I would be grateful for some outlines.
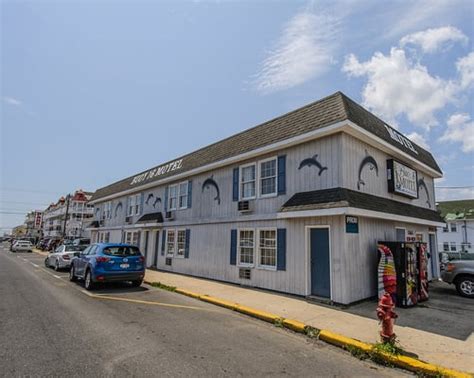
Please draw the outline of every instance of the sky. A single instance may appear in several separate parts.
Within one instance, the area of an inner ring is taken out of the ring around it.
[[[437,200],[474,198],[474,4],[469,1],[393,1],[367,0],[341,1],[103,1],[16,1],[2,0],[1,4],[0,201],[0,233],[23,222],[25,213],[33,209],[43,209],[60,197],[77,189],[91,191],[214,142],[336,92],[341,91],[432,152],[443,170],[445,176],[437,182]]]

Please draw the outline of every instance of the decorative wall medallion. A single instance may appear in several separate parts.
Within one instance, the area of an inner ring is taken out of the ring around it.
[[[375,170],[377,178],[378,176],[378,166],[376,161],[372,156],[368,154],[367,150],[365,150],[366,155],[360,164],[358,174],[358,178],[357,187],[359,191],[361,186],[361,185],[365,185],[365,182],[361,179],[362,172],[365,166],[368,165],[370,170]]]
[[[427,200],[426,202],[429,208],[431,208],[430,198],[429,196],[429,192],[426,184],[423,177],[422,177],[418,180],[417,187],[418,185],[418,190],[419,192],[420,188],[424,188],[424,190],[426,194]]]
[[[116,206],[115,208],[114,217],[117,217],[119,211],[121,211],[122,207],[123,207],[122,202],[119,202]]]
[[[156,198],[152,206],[153,206],[154,209],[159,202],[161,205],[162,201],[160,197],[156,197]]]
[[[148,205],[150,201],[154,196],[153,192],[152,194],[151,192],[147,197],[147,198],[145,202],[146,205]]]
[[[204,181],[202,185],[202,192],[206,189],[210,188],[211,186],[215,188],[216,190],[216,197],[214,197],[214,200],[216,200],[219,206],[220,204],[220,191],[218,185],[214,179],[213,180],[213,175],[212,175]]]
[[[321,176],[322,172],[328,169],[327,167],[323,166],[322,165],[317,159],[318,155],[316,153],[313,157],[307,158],[301,161],[301,162],[298,169],[301,169],[306,166],[310,167],[312,166],[316,166],[319,170],[318,175]]]

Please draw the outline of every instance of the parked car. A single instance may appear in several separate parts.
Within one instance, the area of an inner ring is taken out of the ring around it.
[[[49,253],[45,260],[45,267],[53,267],[57,271],[61,269],[68,268],[70,267],[73,257],[80,254],[81,250],[82,250],[80,246],[66,245],[61,245]]]
[[[12,245],[11,250],[13,252],[32,252],[33,247],[32,243],[28,240],[18,240]]]
[[[144,258],[137,247],[128,244],[116,243],[96,243],[88,247],[78,256],[72,259],[69,277],[71,281],[75,281],[79,278],[84,280],[84,285],[87,290],[92,290],[97,283],[104,282],[131,281],[133,286],[139,287],[142,284],[145,272],[145,267]]]
[[[89,238],[77,238],[73,240],[73,245],[77,245],[75,246],[82,245],[90,245],[90,241],[91,242]]]
[[[474,298],[474,260],[454,260],[446,264],[446,269],[441,272],[442,280],[450,284],[454,284],[457,290],[460,295],[465,297]]]
[[[52,238],[47,242],[45,250],[48,251],[56,250],[55,249],[56,247],[60,245],[60,239],[54,238]]]
[[[39,248],[41,250],[46,250],[47,244],[48,243],[50,239],[48,238],[44,238],[40,240],[37,244],[37,248]]]

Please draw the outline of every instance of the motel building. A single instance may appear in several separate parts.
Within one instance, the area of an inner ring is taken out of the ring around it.
[[[417,240],[427,242],[430,254],[429,278],[439,277],[436,229],[445,224],[436,210],[433,178],[442,178],[442,172],[431,154],[341,93],[337,93],[213,144],[97,190],[90,201],[94,204],[94,220],[89,227],[94,242],[124,242],[138,245],[146,257],[147,266],[161,270],[327,300],[336,303],[347,304],[377,295],[377,241],[406,241]]]

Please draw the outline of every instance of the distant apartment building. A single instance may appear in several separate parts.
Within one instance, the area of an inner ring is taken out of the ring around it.
[[[90,232],[85,230],[85,226],[90,223],[93,216],[94,208],[88,203],[92,194],[81,190],[77,190],[73,195],[69,195],[65,197],[61,197],[56,203],[52,203],[43,213],[43,237],[65,237],[70,238],[85,237],[89,237]]]
[[[26,234],[28,237],[39,238],[42,236],[42,223],[43,211],[39,210],[35,210],[30,212],[26,215],[25,223],[26,227]]]
[[[27,229],[25,224],[24,224],[16,226],[12,230],[12,236],[16,238],[26,236],[26,231]]]
[[[474,253],[474,199],[472,200],[463,200],[439,202],[437,206],[446,223],[445,227],[438,227],[437,231],[438,235],[438,250],[445,252],[463,252]]]

